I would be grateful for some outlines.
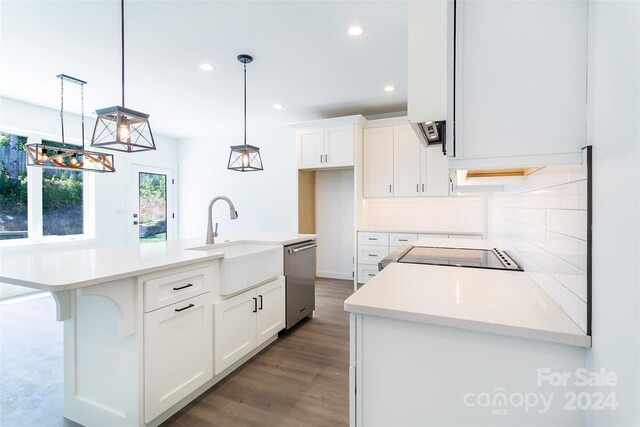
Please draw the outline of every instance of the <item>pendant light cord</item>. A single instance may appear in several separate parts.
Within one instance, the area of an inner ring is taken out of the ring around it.
[[[246,81],[246,63],[244,63],[244,145],[247,145],[247,134],[246,125],[247,119],[246,121],[247,113],[247,107],[246,86],[247,88]]]
[[[121,0],[121,75],[122,97],[122,107],[125,107],[125,51],[124,28],[124,0]]]

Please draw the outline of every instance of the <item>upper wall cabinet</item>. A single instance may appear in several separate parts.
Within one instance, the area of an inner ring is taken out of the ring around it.
[[[587,0],[538,1],[482,0],[466,1],[449,1],[448,24],[451,44],[455,41],[455,142],[448,137],[447,152],[452,158],[452,167],[464,166],[466,161],[471,159],[469,166],[487,167],[516,166],[540,162],[550,163],[568,161],[562,156],[569,153],[578,155],[585,142],[586,107]],[[453,87],[450,87],[450,101],[454,98]],[[455,9],[455,38],[452,33]],[[452,44],[448,49],[449,54],[454,51]],[[453,122],[452,117],[448,117],[448,124]]]
[[[363,158],[363,197],[393,197],[449,196],[449,186],[448,159],[443,155],[439,146],[425,147],[417,138],[410,125],[397,125],[364,129]]]
[[[354,166],[355,142],[361,138],[362,130],[359,123],[363,116],[351,116],[342,118],[330,119],[298,125],[296,133],[296,143],[299,169],[346,168]]]

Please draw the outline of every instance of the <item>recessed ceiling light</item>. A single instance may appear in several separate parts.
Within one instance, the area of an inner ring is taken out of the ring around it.
[[[384,87],[384,91],[387,92],[392,92],[396,90],[396,87],[392,85],[388,85]]]
[[[277,110],[279,110],[283,108],[282,104],[276,103],[274,105],[273,103],[273,108]]]
[[[204,70],[205,71],[212,71],[214,67],[212,65],[205,63],[204,63],[200,65],[200,69]]]
[[[355,25],[348,28],[347,32],[350,36],[354,36],[354,37],[362,35],[364,31],[363,27],[358,25]]]

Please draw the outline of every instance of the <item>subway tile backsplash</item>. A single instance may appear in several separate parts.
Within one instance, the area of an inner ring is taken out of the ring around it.
[[[490,197],[492,215],[491,238],[505,242],[508,250],[522,265],[525,270],[552,299],[586,332],[587,326],[587,171],[586,165],[573,165],[569,166],[552,166],[543,168],[526,177],[520,186],[511,186],[503,193],[495,194]]]
[[[399,229],[404,228],[418,231],[425,230],[459,232],[475,232],[482,233],[484,229],[484,198],[468,197],[456,197],[454,198],[405,199],[396,198],[392,199],[366,199],[364,207],[366,212],[366,226],[383,229]]]

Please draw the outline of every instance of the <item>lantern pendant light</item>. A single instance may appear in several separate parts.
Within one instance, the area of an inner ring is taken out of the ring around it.
[[[113,155],[89,151],[85,150],[84,137],[84,89],[85,81],[63,74],[57,76],[61,82],[61,106],[60,110],[61,130],[61,142],[60,146],[38,143],[25,145],[27,157],[27,166],[47,168],[48,169],[59,169],[80,171],[103,172],[115,172]],[[64,109],[64,81],[70,82],[80,85],[81,91],[81,120],[82,148],[75,147],[71,148],[65,142]]]
[[[131,153],[140,151],[155,150],[156,148],[149,122],[149,115],[144,113],[125,108],[125,78],[124,5],[124,0],[121,0],[121,71],[122,105],[96,110],[97,117],[90,146]]]
[[[242,54],[236,58],[244,65],[244,145],[229,146],[231,150],[228,163],[228,169],[242,172],[257,171],[263,170],[263,167],[259,147],[247,144],[246,117],[246,65],[254,60],[250,55]]]

